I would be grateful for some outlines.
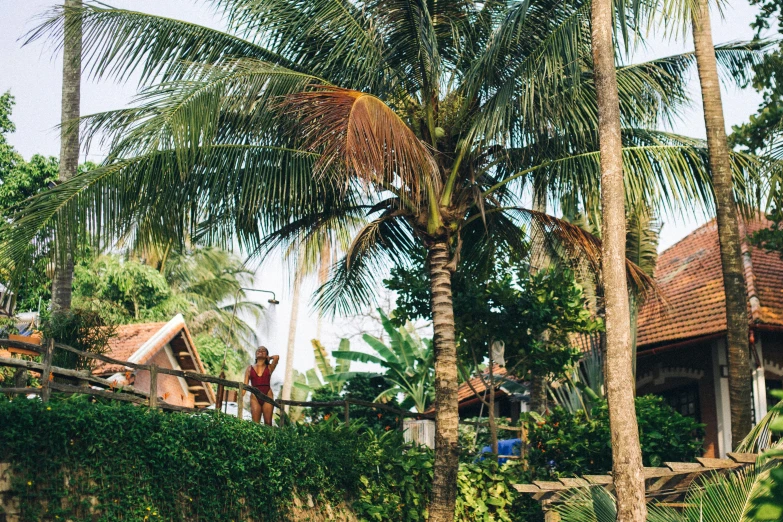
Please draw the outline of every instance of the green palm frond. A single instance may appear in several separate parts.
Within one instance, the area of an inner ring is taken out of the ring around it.
[[[183,21],[127,10],[108,7],[102,4],[85,2],[81,9],[77,9],[79,16],[65,16],[65,6],[56,7],[46,15],[44,21],[27,35],[26,45],[45,37],[53,41],[60,48],[67,32],[73,31],[80,25],[83,29],[83,55],[85,59],[85,73],[95,78],[109,77],[123,82],[138,72],[142,83],[153,81],[169,81],[185,77],[195,68],[200,69],[205,64],[219,64],[227,60],[239,58],[253,58],[285,67],[297,68],[297,64],[257,44],[228,33]]]
[[[265,47],[331,82],[349,88],[376,91],[390,88],[388,65],[385,60],[389,50],[384,46],[384,42],[368,11],[342,0],[209,0],[224,14],[232,31],[251,41],[262,43]]]

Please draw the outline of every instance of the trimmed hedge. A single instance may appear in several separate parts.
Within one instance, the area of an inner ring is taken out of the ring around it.
[[[39,401],[22,399],[11,401],[0,399],[0,438],[4,450],[0,460],[11,463],[14,470],[11,494],[19,500],[22,520],[71,520],[75,522],[99,520],[168,520],[180,521],[284,520],[296,497],[305,498],[310,495],[319,505],[349,503],[359,517],[371,520],[408,521],[423,520],[431,481],[431,453],[415,448],[404,452],[401,434],[392,432],[381,434],[334,422],[280,429],[267,428],[214,412],[197,415],[166,413],[124,404],[89,404],[85,398],[73,398],[43,406]]]

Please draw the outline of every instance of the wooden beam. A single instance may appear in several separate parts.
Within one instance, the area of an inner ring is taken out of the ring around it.
[[[7,339],[0,339],[0,346],[8,347],[10,349],[19,349],[27,351],[34,352],[39,355],[44,353],[45,348],[39,345]]]
[[[50,396],[51,390],[49,386],[52,374],[52,361],[54,346],[53,340],[50,340],[47,344],[43,358],[41,381],[43,390],[41,395],[43,404],[44,403],[48,402]]]
[[[533,484],[514,484],[512,487],[516,489],[520,493],[537,493],[541,492],[541,488]]]
[[[758,454],[748,453],[743,453],[731,452],[727,454],[730,459],[740,464],[755,464],[758,457]]]
[[[609,475],[585,475],[581,478],[583,478],[590,483],[596,485],[609,485],[613,483],[613,478]]]
[[[143,404],[148,401],[140,397],[126,393],[109,391],[97,389],[90,387],[68,385],[55,382],[50,383],[51,388],[58,391],[83,394],[134,403],[137,404]]]
[[[704,471],[706,469],[699,463],[694,463],[672,462],[665,462],[664,465],[673,471],[677,473],[687,473]]]
[[[7,394],[41,394],[43,389],[37,388],[33,388],[23,387],[21,388],[0,388],[0,393]]]
[[[118,386],[111,381],[91,375],[88,370],[79,370],[63,369],[52,365],[51,372],[55,375],[59,375],[85,381],[108,388],[115,388]],[[0,366],[20,368],[43,372],[43,364],[37,362],[13,358],[6,358],[0,357]],[[129,385],[121,387],[123,392],[129,393],[143,397],[148,397],[149,393],[136,389]]]
[[[701,457],[697,457],[696,460],[700,463],[707,468],[733,468],[738,466],[739,464],[733,460],[729,459],[707,458]]]
[[[156,365],[152,365],[150,369],[149,375],[150,383],[150,389],[149,400],[148,404],[151,409],[156,409],[158,405],[158,392],[157,394],[158,386],[158,368]]]

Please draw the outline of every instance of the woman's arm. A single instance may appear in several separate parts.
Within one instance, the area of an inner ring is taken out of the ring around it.
[[[270,375],[273,371],[274,371],[278,364],[279,360],[279,355],[275,355],[270,357],[271,362],[269,362]]]

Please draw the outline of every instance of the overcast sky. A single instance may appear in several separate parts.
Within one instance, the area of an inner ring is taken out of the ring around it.
[[[57,155],[59,151],[59,136],[54,128],[60,121],[61,56],[53,56],[52,49],[40,41],[22,48],[22,37],[36,25],[36,19],[57,3],[50,0],[0,0],[0,93],[10,90],[17,100],[12,118],[18,129],[8,139],[26,159],[34,154]],[[110,5],[189,21],[221,29],[222,22],[205,1],[177,0],[106,0]],[[284,355],[290,306],[289,284],[279,260],[270,260],[259,272],[257,287],[275,291],[281,303],[274,314],[271,338],[267,340],[273,352]],[[747,39],[754,35],[749,25],[755,17],[756,10],[743,0],[727,0],[723,19],[713,12],[713,35],[716,43]],[[98,84],[86,81],[82,93],[82,115],[126,106],[137,92],[133,81],[121,85],[105,82]],[[745,122],[756,109],[762,98],[751,89],[741,90],[724,88],[724,105],[727,127]],[[313,359],[309,341],[315,334],[315,318],[304,302],[301,308],[295,365],[300,371],[312,367]],[[682,134],[701,138],[705,136],[697,79],[693,73],[690,83],[694,103],[692,108],[681,115],[681,120],[672,130]],[[686,235],[705,220],[677,219],[667,215],[662,233],[661,248],[666,248]],[[649,48],[637,54],[635,62],[692,50],[692,41],[652,41]],[[337,336],[352,329],[342,321],[326,324],[323,337],[328,348],[335,347]],[[308,282],[304,291],[308,294],[314,289],[314,283]],[[98,161],[102,159],[99,155],[92,155],[86,159]]]

